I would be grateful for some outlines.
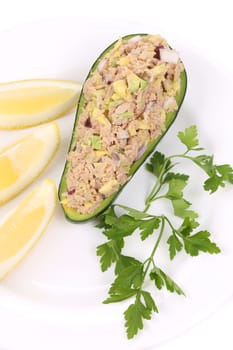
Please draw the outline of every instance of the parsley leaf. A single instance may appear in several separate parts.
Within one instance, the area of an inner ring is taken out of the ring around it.
[[[133,265],[132,265],[125,268],[121,271],[112,284],[109,290],[109,295],[113,295],[117,293],[123,288],[132,288],[130,287],[138,288],[140,287],[143,279],[143,267],[141,263]]]
[[[150,275],[149,275],[151,280],[154,281],[156,287],[160,290],[161,290],[164,285],[164,280],[160,274],[161,273],[157,273],[157,268],[153,269],[150,273]]]
[[[190,177],[186,174],[183,174],[170,172],[168,174],[167,172],[166,178],[165,176],[164,182],[168,182],[172,180],[179,180],[185,182],[186,184],[189,178]]]
[[[175,292],[179,295],[184,295],[184,293],[180,287],[167,275],[159,268],[158,267],[154,267],[150,274],[150,278],[154,281],[157,288],[160,289],[165,285],[168,291],[173,292],[171,293]]]
[[[102,302],[105,304],[108,304],[122,301],[127,299],[137,294],[137,290],[131,288],[125,287],[120,288],[122,289],[117,289],[119,290],[115,293],[111,295],[106,299]]]
[[[158,313],[158,309],[150,293],[146,291],[142,290],[141,293],[142,297],[143,296],[146,307],[150,310],[152,310]]]
[[[192,204],[183,198],[183,191],[187,184],[187,182],[189,178],[189,176],[185,174],[173,173],[168,173],[165,178],[165,182],[168,183],[169,189],[168,187],[168,191],[164,196],[164,197],[170,200],[171,200],[174,211],[174,213],[176,216],[184,218],[188,216],[194,218],[198,216],[195,212],[191,210],[187,210],[190,206]]]
[[[179,229],[175,230],[168,240],[170,256],[171,260],[174,258],[177,253],[182,249],[183,245],[180,241],[182,238],[184,245],[185,251],[192,256],[197,256],[200,252],[200,251],[212,254],[220,253],[220,248],[213,242],[211,242],[209,238],[210,234],[208,231],[200,231],[195,234],[191,236],[190,235],[195,228],[200,224],[190,217],[186,217],[183,222]],[[179,235],[179,238],[176,236]]]
[[[160,223],[160,219],[157,217],[155,217],[148,220],[141,220],[139,224],[140,232],[141,239],[144,240],[150,235],[154,232],[154,230],[159,228]]]
[[[213,156],[205,155],[199,155],[192,159],[196,165],[197,164],[200,168],[201,167],[210,177],[213,172]]]
[[[213,193],[217,191],[220,186],[223,187],[224,187],[224,182],[222,178],[216,174],[214,174],[214,175],[207,179],[204,183],[204,188],[206,191],[210,191],[210,193]]]
[[[143,328],[143,319],[151,320],[151,310],[144,306],[142,302],[141,303],[140,298],[136,298],[135,302],[129,306],[125,312],[124,311],[125,321],[125,325],[128,339],[132,338],[137,334],[139,330]]]
[[[110,206],[106,211],[97,217],[97,223],[96,227],[101,228],[106,228],[114,224],[118,219],[118,218],[115,212],[114,207],[115,206]]]
[[[199,223],[193,218],[189,216],[187,217],[185,217],[178,231],[182,236],[186,236],[190,235],[190,234],[195,228],[199,226]]]
[[[124,255],[122,255],[122,254],[118,256],[118,259],[116,259],[115,272],[116,275],[118,275],[126,268],[133,265],[140,265],[141,263],[141,262],[133,257]]]
[[[228,164],[225,164],[221,165],[216,165],[216,169],[221,176],[223,180],[228,182],[232,184],[233,184],[233,168]]]
[[[138,221],[136,220],[132,217],[128,215],[123,215],[119,217],[118,217],[116,221],[110,226],[112,227],[107,227],[102,233],[110,239],[117,239],[129,236],[133,233],[138,226]]]
[[[212,169],[212,173],[209,178],[205,181],[204,186],[205,191],[210,191],[210,193],[213,193],[218,190],[219,187],[224,187],[226,182],[233,184],[233,169],[230,165],[226,164],[222,164],[224,165],[214,165]]]
[[[178,199],[173,199],[172,202],[173,207],[174,211],[174,214],[179,217],[183,218],[188,217],[193,218],[197,218],[198,216],[198,214],[192,210],[186,210],[190,207],[191,203],[186,200],[182,198]]]
[[[178,239],[176,235],[172,234],[168,239],[167,242],[169,246],[169,250],[170,258],[172,261],[175,256],[176,256],[177,252],[181,251],[181,250],[183,246],[179,239]]]
[[[105,220],[105,219],[104,215],[99,215],[96,219],[96,223],[95,227],[102,229],[102,228],[106,227]]]
[[[226,182],[233,184],[233,168],[228,164],[219,165],[215,165],[213,162],[213,156],[205,155],[200,155],[194,158],[190,157],[188,158],[192,160],[192,161],[204,170],[209,177],[204,183],[204,188],[206,191],[210,191],[210,193],[212,193],[216,192],[219,188],[220,187],[224,187]]]
[[[200,251],[205,252],[207,252],[211,254],[216,254],[221,252],[220,248],[216,245],[216,243],[210,241],[209,236],[210,238],[210,233],[207,231],[200,231],[192,236],[184,237],[184,245],[186,253],[191,255],[192,256],[196,256],[198,255]]]
[[[183,190],[187,184],[187,183],[189,176],[182,174],[168,173],[165,180],[167,181],[169,185],[169,189],[165,196],[166,198],[173,199],[179,199],[183,197]]]
[[[178,137],[182,143],[186,146],[188,150],[194,150],[196,146],[200,145],[199,144],[197,131],[197,127],[195,125],[189,126],[191,127],[186,128],[184,132],[181,132],[181,130],[178,134]]]
[[[156,151],[150,159],[150,163],[147,163],[146,165],[146,169],[158,177],[163,169],[164,169],[165,172],[172,167],[171,161],[166,159],[165,155],[157,151]]]
[[[101,269],[103,272],[107,270],[112,264],[112,263],[116,262],[117,259],[120,254],[124,244],[123,240],[111,240],[107,242],[98,246],[97,249],[97,256],[100,256],[100,261]]]

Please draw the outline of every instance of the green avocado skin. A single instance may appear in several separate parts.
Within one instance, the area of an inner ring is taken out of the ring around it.
[[[179,94],[176,97],[178,108],[176,111],[167,113],[165,125],[165,129],[160,136],[153,140],[149,142],[147,149],[144,153],[143,156],[132,165],[129,174],[130,180],[132,177],[144,162],[152,152],[153,152],[160,141],[165,135],[175,120],[177,116],[185,96],[187,87],[187,75],[185,69],[181,74],[181,85]],[[86,221],[94,218],[101,213],[107,209],[116,198],[122,190],[127,183],[127,181],[119,190],[107,198],[103,200],[101,204],[93,213],[89,214],[78,214],[76,210],[71,208],[68,208],[62,205],[63,211],[67,219],[72,222],[75,223]],[[81,91],[77,106],[77,108],[74,125],[68,152],[70,151],[75,143],[75,131],[79,116],[82,111],[82,109],[84,102],[84,98],[83,91]],[[62,199],[62,193],[67,192],[66,179],[66,175],[69,167],[69,163],[70,162],[66,161],[63,172],[61,178],[58,191],[58,195],[60,202]],[[97,67],[99,63],[104,57],[113,47],[117,41],[114,41],[110,46],[105,49],[92,66],[87,76],[86,81],[90,75]],[[135,36],[144,36],[148,34],[130,34],[122,38],[123,40],[127,40]]]

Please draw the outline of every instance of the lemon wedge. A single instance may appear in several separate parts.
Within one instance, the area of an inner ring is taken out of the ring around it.
[[[45,230],[55,211],[57,200],[56,184],[51,180],[47,179],[42,182],[42,184],[24,197],[19,203],[14,210],[10,212],[0,224],[0,280],[18,264],[35,244]]]
[[[34,80],[26,80],[0,84],[0,129],[18,129],[33,126],[53,120],[59,117],[76,105],[81,89],[81,84],[76,82],[57,80],[36,79]]]
[[[0,205],[8,201],[22,191],[26,187],[32,183],[42,172],[44,170],[55,154],[60,142],[60,134],[58,126],[55,122],[53,122],[46,125],[39,127],[34,131],[6,147],[0,150]]]

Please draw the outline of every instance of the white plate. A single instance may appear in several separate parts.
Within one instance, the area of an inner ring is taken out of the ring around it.
[[[0,347],[12,350],[43,349],[117,349],[142,350],[161,344],[191,327],[217,309],[233,293],[233,281],[228,278],[232,271],[233,255],[233,240],[230,232],[233,201],[232,193],[228,187],[209,197],[200,189],[204,177],[199,170],[185,163],[185,171],[190,172],[195,179],[186,196],[192,196],[194,206],[200,214],[201,227],[210,229],[213,234],[213,238],[222,247],[222,254],[217,256],[203,255],[193,258],[181,254],[170,264],[165,243],[159,255],[160,266],[165,268],[186,292],[186,298],[160,292],[155,295],[160,311],[160,315],[154,315],[153,320],[146,323],[144,330],[135,339],[128,341],[125,337],[122,314],[128,303],[109,305],[101,304],[113,279],[112,270],[104,274],[100,271],[98,259],[95,254],[96,246],[105,240],[99,231],[91,222],[75,225],[66,221],[60,207],[44,236],[30,254],[0,285],[0,326],[1,330]],[[83,18],[74,19],[69,18],[26,25],[11,31],[0,33],[1,60],[0,71],[1,82],[12,80],[34,78],[53,78],[83,81],[92,63],[105,47],[121,35],[136,32],[147,32],[164,34],[173,47],[179,50],[188,72],[188,92],[184,103],[176,122],[158,147],[163,153],[181,149],[176,139],[177,131],[197,123],[203,146],[216,155],[216,161],[222,163],[233,163],[232,148],[232,133],[233,121],[230,117],[232,92],[232,74],[227,65],[214,65],[212,59],[194,49],[186,39],[163,25],[156,26],[151,20],[147,23]],[[74,111],[58,121],[61,129],[62,143],[58,154],[37,183],[46,177],[54,178],[58,185],[64,163],[75,114]],[[144,198],[153,179],[142,168],[118,198],[118,202],[142,209]],[[0,147],[28,132],[28,130],[0,132]],[[139,258],[145,256],[145,251],[138,253],[138,242],[135,238],[130,244],[129,252],[137,253]],[[14,200],[1,208],[1,215],[8,211],[30,188]],[[145,247],[146,252],[153,241],[149,240]]]

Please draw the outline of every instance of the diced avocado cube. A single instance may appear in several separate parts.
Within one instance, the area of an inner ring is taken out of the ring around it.
[[[101,144],[101,137],[97,135],[93,135],[92,137],[91,135],[91,142],[92,148],[96,150],[100,150],[102,145]]]
[[[145,88],[148,84],[148,82],[147,81],[140,78],[135,74],[132,72],[131,72],[127,75],[128,91],[131,93],[137,92],[140,88]]]

